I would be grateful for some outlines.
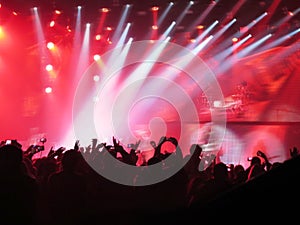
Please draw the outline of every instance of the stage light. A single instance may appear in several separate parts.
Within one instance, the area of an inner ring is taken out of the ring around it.
[[[108,31],[112,31],[112,28],[110,27],[106,27],[107,32]]]
[[[51,64],[47,64],[49,65],[46,65],[45,69],[49,72],[53,70],[53,66]]]
[[[190,1],[189,3],[190,5],[194,5],[194,1]]]
[[[60,15],[61,13],[61,11],[59,10],[55,10],[55,14]]]
[[[232,37],[232,42],[235,43],[238,41],[238,38],[234,37],[233,39]]]
[[[159,29],[158,28],[158,26],[156,25],[152,25],[152,29],[155,30]]]
[[[4,34],[2,26],[0,26],[0,39],[3,39],[4,38]]]
[[[100,76],[98,75],[94,75],[93,78],[94,81],[97,82],[100,80]]]
[[[45,89],[45,93],[49,94],[52,93],[52,88],[50,87],[46,87]]]
[[[18,13],[14,11],[12,14],[15,16],[19,15],[18,14]]]
[[[150,9],[154,12],[159,10],[159,7],[155,6],[154,6]]]
[[[99,34],[98,33],[95,37],[95,39],[99,41],[101,39],[101,35]]]
[[[54,45],[55,46],[53,42],[48,42],[47,44],[47,48],[50,50],[54,49]]]
[[[81,10],[82,7],[81,6],[77,6],[78,10]]]
[[[49,25],[50,27],[54,27],[55,23],[55,21],[51,21]]]
[[[102,7],[101,12],[105,13],[109,12],[109,9],[107,8],[103,8]]]
[[[199,25],[198,24],[197,29],[200,30],[204,29],[204,26],[203,25]]]
[[[96,61],[100,60],[101,56],[99,54],[95,54],[93,57],[94,60]]]

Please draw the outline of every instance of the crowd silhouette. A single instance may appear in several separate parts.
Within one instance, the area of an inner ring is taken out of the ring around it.
[[[271,163],[262,151],[257,151],[257,155],[252,157],[247,168],[239,164],[235,165],[215,161],[216,157],[204,158],[201,145],[192,143],[188,155],[184,156],[176,138],[163,136],[158,142],[152,141],[153,156],[146,161],[138,165],[140,140],[133,144],[128,152],[114,136],[111,144],[101,143],[96,139],[92,139],[91,145],[84,147],[77,140],[71,150],[63,147],[56,149],[51,148],[47,156],[34,158],[35,154],[43,149],[36,146],[29,146],[26,150],[15,140],[10,143],[3,141],[0,147],[0,217],[4,224],[41,225],[70,224],[74,225],[85,224],[132,224],[156,223],[169,224],[180,223],[186,223],[202,210],[214,210],[230,208],[231,210],[246,209],[249,204],[256,210],[261,210],[266,208],[273,209],[273,204],[285,204],[285,208],[293,201],[298,201],[297,188],[297,179],[300,175],[299,152],[296,146],[289,149],[291,157],[283,162]],[[124,164],[142,168],[138,174],[130,175],[124,178],[129,185],[119,184],[104,177],[97,170],[110,171],[117,168],[123,170]],[[144,180],[146,175],[166,174],[178,163],[183,166],[173,175],[163,181],[148,185],[135,185]],[[171,143],[174,147],[174,152],[162,153],[162,145],[167,142]],[[210,164],[204,169],[200,169],[202,160],[211,160]],[[160,166],[154,170],[149,170],[150,166],[155,164]],[[117,163],[113,164],[107,159],[112,156]],[[91,165],[97,165],[96,171]]]

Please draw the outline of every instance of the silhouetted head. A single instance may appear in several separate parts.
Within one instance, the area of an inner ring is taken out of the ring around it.
[[[251,165],[261,165],[261,159],[259,157],[255,156],[251,159]]]
[[[196,154],[194,155],[200,156],[200,155],[202,151],[202,149],[200,145],[198,144],[192,144],[189,150],[191,155]]]
[[[220,180],[227,180],[228,178],[228,173],[226,164],[222,162],[221,162],[219,163],[218,163],[214,166],[213,171],[214,178]]]
[[[80,153],[72,149],[71,150],[67,150],[63,155],[61,163],[62,163],[63,170],[72,171],[74,171],[76,168],[79,162],[80,158]]]
[[[13,145],[5,145],[0,147],[0,164],[1,168],[2,166],[8,169],[8,170],[13,169],[19,169],[22,164],[23,158],[23,153],[21,149]]]

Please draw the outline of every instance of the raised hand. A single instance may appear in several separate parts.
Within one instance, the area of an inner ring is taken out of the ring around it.
[[[177,147],[178,146],[178,142],[176,138],[174,137],[169,137],[168,140],[173,144],[175,144],[173,145]]]
[[[134,145],[133,143],[132,149],[137,150],[141,141],[142,140],[138,140]]]
[[[120,146],[120,141],[117,141],[115,137],[113,135],[113,143],[114,147],[116,147]]]
[[[79,140],[76,140],[74,146],[74,150],[78,151],[79,149]]]

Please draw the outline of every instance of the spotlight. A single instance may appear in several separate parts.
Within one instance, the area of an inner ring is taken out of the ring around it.
[[[48,93],[46,94],[52,93],[52,88],[50,87],[46,87],[45,89],[45,93]]]
[[[51,64],[48,64],[48,66],[47,64],[45,68],[48,72],[53,70],[53,66]]]
[[[155,6],[154,6],[150,9],[154,12],[154,11],[158,11],[159,9],[159,7]]]
[[[157,30],[158,28],[158,26],[157,25],[153,25],[152,28],[153,30]]]
[[[101,35],[99,34],[98,33],[95,37],[95,39],[99,41],[101,39]]]
[[[59,10],[55,10],[55,14],[60,15],[61,13],[61,11]]]
[[[106,13],[110,12],[109,11],[109,9],[107,8],[103,8],[102,7],[101,12]]]
[[[233,39],[232,37],[232,42],[235,43],[238,41],[238,38],[234,37]]]
[[[204,26],[203,25],[199,25],[198,24],[197,29],[200,30],[204,29]]]
[[[101,58],[100,55],[96,54],[95,54],[93,57],[95,61],[101,60],[99,59]]]
[[[54,27],[55,23],[55,21],[51,21],[49,25],[50,27]]]
[[[50,50],[54,48],[54,43],[52,42],[48,42],[47,44],[47,48]]]
[[[93,78],[94,81],[97,82],[100,80],[100,76],[98,75],[94,75]]]

